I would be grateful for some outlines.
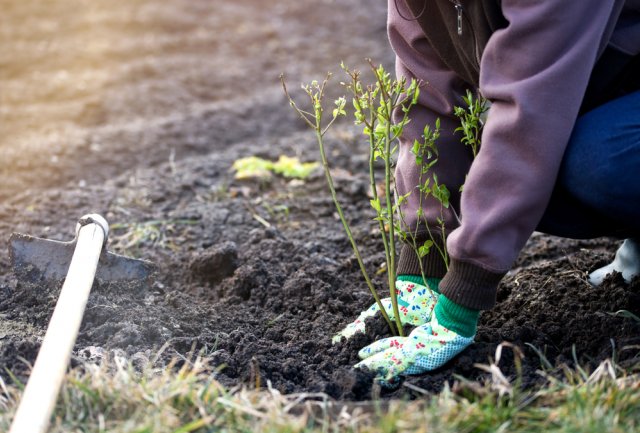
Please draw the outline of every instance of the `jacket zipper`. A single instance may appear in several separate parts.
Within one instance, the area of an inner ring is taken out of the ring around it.
[[[460,1],[458,0],[449,0],[454,6],[456,8],[457,16],[457,32],[460,37],[462,34],[462,27],[463,11],[463,7]]]
[[[470,20],[468,18],[465,13],[463,5],[461,0],[448,0],[455,7],[457,14],[457,33],[459,37],[462,36],[463,30],[463,21],[466,20],[468,24],[473,39],[474,49],[477,64],[479,65],[481,56],[478,48],[473,27]]]

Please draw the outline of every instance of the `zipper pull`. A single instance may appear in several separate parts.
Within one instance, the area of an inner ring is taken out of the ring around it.
[[[462,18],[463,8],[461,4],[457,2],[456,1],[455,6],[457,13],[457,32],[460,37],[462,34]]]

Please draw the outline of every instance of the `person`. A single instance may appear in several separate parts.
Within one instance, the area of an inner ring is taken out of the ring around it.
[[[441,367],[473,342],[480,312],[494,307],[498,284],[514,262],[530,235],[536,230],[558,236],[578,238],[609,236],[625,239],[612,264],[590,275],[593,284],[599,284],[606,274],[616,269],[629,281],[640,271],[640,0],[584,0],[577,2],[562,0],[388,0],[388,36],[396,57],[396,75],[422,82],[418,105],[413,107],[401,139],[396,174],[398,194],[403,195],[418,186],[419,171],[410,144],[421,139],[425,125],[433,125],[440,118],[439,159],[433,169],[451,193],[449,209],[444,209],[446,239],[439,239],[451,258],[447,268],[435,249],[421,260],[407,244],[401,249],[397,269],[398,303],[404,307],[401,320],[416,326],[409,336],[381,339],[359,351],[362,361],[355,366],[376,371],[383,386],[394,386],[402,376],[419,374]],[[482,133],[482,145],[475,159],[454,131],[460,125],[453,113],[468,89],[491,102]],[[364,330],[365,319],[379,311],[374,304],[333,338],[335,342]],[[403,209],[407,226],[413,230],[419,223],[416,212],[421,202],[417,194],[411,194]],[[430,226],[440,215],[440,205],[431,198],[421,201]],[[427,238],[426,230],[419,228],[419,241]],[[390,300],[384,299],[385,308],[391,315]],[[420,277],[420,259],[427,278]]]

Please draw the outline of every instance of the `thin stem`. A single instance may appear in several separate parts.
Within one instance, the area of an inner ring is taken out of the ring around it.
[[[419,249],[417,243],[417,233],[419,226],[419,220],[414,232],[408,231],[410,232],[406,232],[411,240],[411,245],[413,250],[416,255],[420,260],[418,260],[419,270],[420,268],[420,274],[423,280],[426,281],[426,275],[423,263],[419,255]],[[401,223],[406,226],[405,220],[405,215],[399,206],[398,210]],[[419,204],[421,207],[421,197]],[[420,194],[420,191],[417,192]]]
[[[395,244],[395,232],[393,204],[391,190],[392,190],[391,183],[391,153],[392,143],[391,138],[392,134],[391,129],[391,113],[393,109],[391,105],[391,98],[385,88],[383,80],[375,71],[380,86],[380,90],[382,94],[382,100],[385,101],[384,108],[384,114],[386,122],[385,128],[384,147],[385,179],[385,193],[389,232],[388,237],[388,246],[389,250],[388,265],[388,279],[390,295],[393,311],[399,336],[404,336],[404,334],[397,301],[395,258],[396,253]]]
[[[309,125],[314,130],[320,151],[321,158],[324,171],[333,201],[346,234],[350,242],[360,269],[367,285],[384,318],[390,329],[393,329],[392,322],[388,316],[371,280],[366,270],[363,260],[337,197],[336,191],[330,171],[326,155],[323,138],[329,126],[336,120],[335,116],[326,128],[322,129],[322,109],[320,105],[324,95],[324,87],[329,77],[323,81],[317,95],[313,95],[312,91],[306,90],[314,107],[315,116],[310,114],[315,121],[315,124],[310,121],[297,106],[288,92],[284,78],[284,74],[280,76],[284,92],[290,103],[290,104]]]
[[[281,83],[285,94],[288,100],[290,105],[299,115],[313,130],[317,126],[306,116],[314,117],[312,114],[300,109],[290,95],[286,86],[286,83],[284,78],[284,74],[281,74],[280,77]],[[310,98],[312,96],[309,94]]]
[[[333,124],[336,121],[337,117],[334,117],[326,126],[326,127],[320,132],[323,137],[325,134]]]
[[[416,226],[413,239],[414,246],[414,250],[419,259],[418,261],[422,278],[426,283],[426,274],[424,268],[422,257],[420,256],[416,241],[420,223],[418,219]],[[422,193],[418,187],[419,201],[419,209],[422,209],[423,197],[424,197]],[[435,241],[429,229],[428,224],[426,224],[426,217],[425,220],[425,224],[431,241],[435,244]],[[419,180],[419,185],[423,184],[422,183],[422,174],[423,176],[422,169]],[[424,209],[422,212],[424,213]]]
[[[300,109],[296,106],[294,106],[294,109],[300,113],[306,115],[304,116],[308,116],[313,117],[313,114],[304,110]],[[292,104],[295,105],[295,103]]]
[[[321,119],[317,119],[318,126],[315,130],[318,143],[320,150],[321,158],[325,174],[332,198],[342,224],[350,242],[358,263],[363,276],[385,320],[391,329],[392,327],[391,321],[389,318],[379,297],[367,272],[358,248],[348,223],[345,217],[340,204],[338,200],[327,160],[321,131],[320,122]]]
[[[394,220],[393,203],[391,195],[391,145],[390,134],[391,124],[388,122],[385,140],[385,186],[386,204],[389,221],[389,239],[388,243],[389,251],[389,255],[388,278],[393,310],[399,335],[404,336],[402,325],[399,313],[397,298],[396,286],[395,254],[396,256],[395,241],[395,231]]]
[[[376,120],[375,106],[370,90],[363,95],[359,92],[358,77],[357,73],[350,73],[354,106],[363,118],[362,122],[369,131],[369,169],[371,193],[374,201],[379,203],[379,196],[377,190],[375,171],[375,157],[377,145],[374,132]],[[378,208],[376,208],[377,218],[384,249],[386,262],[388,266],[387,272],[393,276],[394,262],[391,258],[391,252],[388,240],[385,233],[385,224],[382,213]],[[360,100],[363,96],[368,98],[367,104],[368,108],[368,122],[364,117],[363,109]],[[397,307],[397,295],[391,297],[392,305],[395,303],[394,315],[396,319],[396,324],[398,323],[399,313]],[[398,329],[398,335],[403,336],[401,323]],[[390,329],[392,333],[396,333],[393,326],[389,323]],[[393,287],[393,294],[395,295],[395,287]],[[395,284],[395,276],[393,280]]]
[[[370,184],[373,200],[379,200],[377,190],[374,165],[375,161],[375,140],[373,134],[369,134],[369,164]],[[378,211],[378,224],[382,239],[385,255],[386,264],[390,264],[390,251],[388,241],[385,235],[385,228],[381,213]],[[365,125],[373,132],[375,122],[375,113],[373,109],[373,104],[369,100],[369,123]],[[395,331],[389,319],[389,326],[393,334]],[[359,102],[355,102],[358,104],[358,109],[361,110]],[[358,101],[357,95],[354,101]],[[396,317],[398,317],[396,312]]]
[[[444,221],[444,213],[443,209],[444,207],[445,206],[441,205],[440,210],[441,220],[442,222],[440,226],[441,230],[441,238],[443,242],[443,246],[444,245],[442,249],[438,248],[441,252],[444,262],[446,271],[450,270],[449,269],[449,258],[448,253],[446,247],[446,229]]]

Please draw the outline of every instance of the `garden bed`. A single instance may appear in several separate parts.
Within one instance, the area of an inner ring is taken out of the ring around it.
[[[102,213],[112,225],[109,249],[153,261],[159,266],[154,284],[145,288],[101,284],[91,294],[73,358],[74,365],[123,354],[135,364],[181,362],[191,353],[200,353],[218,367],[216,378],[224,385],[270,386],[284,393],[321,391],[338,400],[370,400],[373,393],[371,376],[352,370],[359,348],[388,332],[380,321],[349,343],[332,346],[331,337],[372,302],[335,213],[322,173],[317,172],[305,180],[271,179],[237,181],[231,168],[234,160],[252,155],[276,161],[280,155],[297,156],[306,161],[318,160],[314,139],[289,108],[279,88],[278,75],[282,70],[299,81],[322,77],[326,68],[337,69],[341,58],[357,66],[365,55],[389,64],[392,59],[384,37],[384,2],[357,1],[349,3],[277,1],[220,3],[212,10],[207,1],[154,3],[140,0],[104,8],[78,3],[83,14],[70,15],[71,2],[56,2],[47,10],[37,2],[16,2],[0,23],[4,31],[0,75],[4,92],[0,146],[5,166],[0,173],[0,248],[5,249],[10,232],[17,231],[60,240],[70,240],[77,217],[89,212]],[[607,279],[602,287],[592,288],[586,281],[587,272],[610,261],[618,243],[610,239],[572,241],[535,233],[499,289],[497,308],[482,314],[476,343],[439,371],[406,380],[411,386],[382,394],[386,399],[439,391],[458,375],[474,380],[487,376],[473,364],[487,363],[503,340],[518,345],[524,352],[522,378],[526,387],[540,382],[541,353],[552,367],[565,363],[593,367],[613,355],[622,367],[635,365],[640,323],[618,311],[640,312],[640,281],[626,284],[618,274]],[[16,282],[5,252],[0,257],[0,365],[23,378],[28,370],[22,359],[33,363],[59,289]],[[366,146],[350,125],[340,124],[329,134],[328,145],[338,191],[370,272],[374,275],[385,261],[369,208]],[[507,351],[499,364],[505,374],[516,374],[512,355]],[[94,52],[77,42],[82,37],[95,42]],[[379,273],[374,283],[383,291],[385,274]],[[28,21],[29,33],[17,23],[22,18]],[[51,40],[48,52],[37,42]]]

